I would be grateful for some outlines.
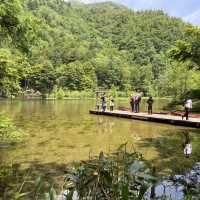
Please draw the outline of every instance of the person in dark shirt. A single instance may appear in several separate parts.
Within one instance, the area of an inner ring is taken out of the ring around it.
[[[101,98],[102,102],[102,111],[105,112],[106,110],[106,105],[107,107],[106,103],[106,99],[105,92]]]
[[[152,114],[153,102],[153,98],[150,96],[147,101],[148,109],[148,114]]]
[[[135,112],[138,113],[139,113],[140,108],[141,96],[142,95],[137,95],[135,98],[134,102],[135,106]]]

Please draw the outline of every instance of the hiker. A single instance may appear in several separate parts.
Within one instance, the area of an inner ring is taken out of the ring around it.
[[[135,106],[134,101],[134,96],[131,96],[130,99],[131,111],[134,112],[135,112],[135,107],[134,104]]]
[[[102,111],[105,112],[106,110],[106,105],[107,107],[106,103],[106,99],[105,92],[101,98],[102,102]]]
[[[114,100],[113,96],[110,96],[110,111],[113,111],[114,109]]]
[[[187,99],[186,101],[185,99],[184,106],[185,112],[183,116],[182,114],[182,120],[183,120],[185,116],[187,121],[189,118],[189,112],[191,111],[192,107],[192,100],[191,99]]]
[[[141,95],[137,95],[134,99],[134,103],[135,107],[134,105],[135,109],[135,112],[138,113],[139,113],[140,104],[141,100]]]
[[[191,142],[189,137],[189,133],[187,132],[184,133],[185,138],[184,145],[184,154],[188,159],[189,157],[192,152],[192,147]]]
[[[151,96],[150,96],[147,101],[148,109],[148,114],[151,114],[152,115],[153,99]]]

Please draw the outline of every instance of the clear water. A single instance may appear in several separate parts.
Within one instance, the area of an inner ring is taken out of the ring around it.
[[[18,163],[24,167],[28,167],[37,163],[42,166],[47,166],[51,164],[58,166],[76,161],[85,160],[90,156],[98,155],[99,151],[112,152],[122,143],[128,142],[128,148],[137,150],[143,154],[145,160],[152,165],[156,166],[158,172],[161,174],[179,173],[191,167],[195,162],[200,160],[200,130],[156,123],[117,118],[116,117],[89,115],[89,109],[93,108],[95,103],[93,100],[71,100],[43,101],[39,100],[31,101],[21,101],[15,100],[13,101],[0,101],[0,111],[13,118],[17,126],[28,134],[23,143],[11,148],[0,148],[0,161],[4,163]],[[183,152],[183,144],[185,139],[184,134],[185,130],[189,133],[192,143],[193,152],[190,158],[185,158]],[[155,111],[161,111],[168,102],[167,100],[156,100],[154,106]],[[117,105],[128,106],[128,101],[117,102]],[[145,110],[144,101],[140,109]]]

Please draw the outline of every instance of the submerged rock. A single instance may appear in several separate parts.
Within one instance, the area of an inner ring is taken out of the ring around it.
[[[185,185],[186,187],[195,188],[199,188],[200,186],[200,162],[199,162],[195,164],[195,165],[191,170],[187,172],[183,175],[175,175],[171,177],[167,178],[156,185],[154,187],[154,198],[157,199],[162,199],[164,198],[172,200],[184,200],[184,195]],[[146,200],[150,200],[151,198],[152,188],[151,188],[146,192],[145,197]]]
[[[158,199],[165,199],[176,200],[180,200],[184,199],[184,191],[183,193],[184,186],[183,186],[179,184],[174,184],[174,182],[169,180],[165,180],[159,183],[159,184],[155,186],[154,194],[155,192],[155,194],[153,198]],[[152,199],[151,193],[151,189],[150,188],[147,192],[146,196],[145,194],[145,199],[148,200]]]

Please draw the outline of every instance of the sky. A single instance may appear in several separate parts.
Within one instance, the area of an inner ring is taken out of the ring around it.
[[[114,2],[122,4],[126,6],[135,10],[155,9],[161,9],[163,10],[171,16],[180,17],[184,20],[188,22],[190,22],[196,25],[200,26],[200,0],[111,0]],[[107,0],[81,0],[82,2],[87,3],[101,2],[105,2]]]

